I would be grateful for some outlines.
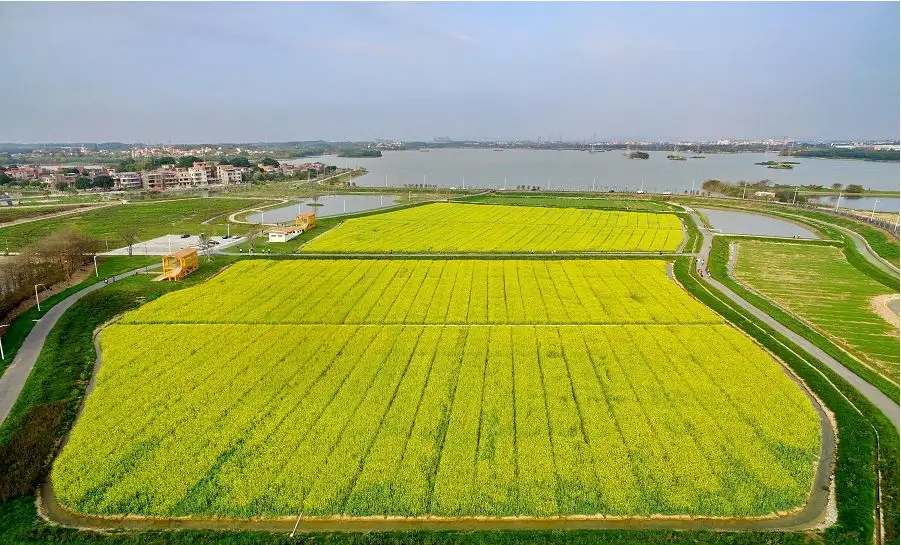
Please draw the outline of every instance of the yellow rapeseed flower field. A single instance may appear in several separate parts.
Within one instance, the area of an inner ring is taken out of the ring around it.
[[[305,252],[480,252],[503,253],[555,252],[597,252],[676,251],[684,239],[681,222],[675,214],[643,212],[450,203],[437,203],[413,208],[348,220],[303,246]]]
[[[797,507],[806,501],[821,448],[819,420],[811,401],[766,352],[686,294],[665,273],[665,263],[657,261],[305,260],[241,262],[203,285],[169,294],[131,313],[102,332],[103,365],[83,413],[53,469],[52,480],[61,503],[77,511],[102,514],[264,516],[321,515],[547,516],[572,514],[754,516]]]

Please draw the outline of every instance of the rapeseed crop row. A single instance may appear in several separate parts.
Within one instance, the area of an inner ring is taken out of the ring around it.
[[[60,503],[78,512],[109,515],[270,517],[285,516],[492,516],[629,515],[762,516],[801,506],[810,492],[821,449],[819,418],[811,401],[768,355],[669,280],[663,261],[424,260],[242,261],[204,284],[169,294],[130,313],[100,334],[103,363],[79,421],[53,467],[51,478]]]
[[[144,306],[122,318],[125,323],[446,324],[663,324],[718,323],[722,320],[666,277],[666,264],[661,261],[580,260],[564,261],[512,260],[341,260],[269,261],[242,261],[199,287],[176,292]]]
[[[82,512],[107,514],[268,516],[327,515],[471,516],[604,514],[623,515],[677,514],[727,516],[761,515],[802,505],[809,491],[821,445],[818,418],[809,400],[761,350],[729,326],[716,324],[602,326],[406,325],[114,324],[100,335],[105,360],[83,414],[51,475],[61,503]]]
[[[437,203],[424,206],[348,220],[302,247],[305,252],[479,252],[504,253],[555,252],[597,252],[676,251],[684,239],[681,222],[675,214],[559,208],[448,203]]]

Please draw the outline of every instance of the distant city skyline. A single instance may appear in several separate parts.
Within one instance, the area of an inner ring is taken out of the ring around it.
[[[0,73],[0,142],[250,143],[318,140],[337,141],[430,141],[442,135],[456,140],[501,141],[549,139],[613,141],[820,140],[898,140],[901,68],[898,3],[403,3],[0,3]]]

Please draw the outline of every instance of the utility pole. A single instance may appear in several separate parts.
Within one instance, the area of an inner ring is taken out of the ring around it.
[[[842,197],[842,192],[840,191],[836,204],[834,211],[837,212],[839,208],[840,201]]]
[[[871,219],[874,219],[875,215],[876,208],[878,203],[878,197],[876,197],[875,200],[873,207],[873,209],[871,215]]]
[[[93,256],[93,259],[95,271],[95,277],[99,278],[99,274],[97,264],[97,257],[96,252]],[[170,252],[171,254],[171,249]]]
[[[465,182],[465,175],[461,175],[462,179],[462,187],[464,191],[466,189]]]
[[[744,182],[743,180],[743,190],[742,199],[745,199],[746,194],[747,182]]]
[[[796,189],[793,196],[792,205],[795,205],[796,200],[800,187],[796,187]]]
[[[592,188],[592,192],[595,192],[596,182],[596,175],[593,179]]]

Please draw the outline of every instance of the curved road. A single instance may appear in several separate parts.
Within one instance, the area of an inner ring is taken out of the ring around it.
[[[0,425],[9,414],[40,354],[46,338],[64,312],[85,295],[100,289],[107,285],[101,281],[86,287],[56,304],[39,319],[27,336],[12,362],[0,378]],[[162,264],[154,264],[116,275],[116,280],[142,272],[159,268]]]
[[[839,375],[854,387],[881,411],[894,424],[896,428],[901,429],[901,408],[883,393],[804,338],[786,327],[764,312],[745,300],[718,281],[705,274],[703,280],[759,319],[814,357]],[[703,239],[702,247],[698,259],[707,264],[712,244],[712,234],[702,223],[694,210],[689,207],[685,206],[690,216],[701,232]]]

